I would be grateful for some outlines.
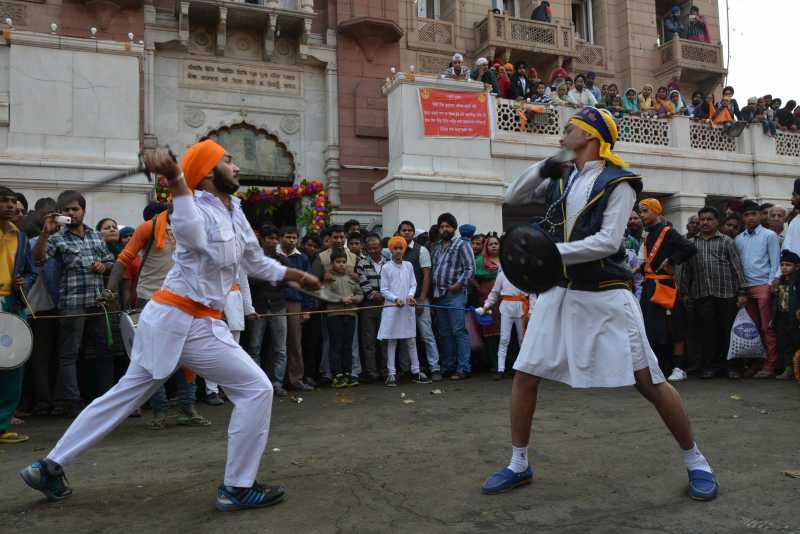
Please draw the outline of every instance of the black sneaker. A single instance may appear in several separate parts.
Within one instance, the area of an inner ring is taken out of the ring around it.
[[[54,502],[63,500],[72,494],[72,489],[67,486],[67,480],[64,472],[61,466],[49,460],[42,459],[21,470],[19,474],[28,486],[43,493],[46,497],[48,501]]]
[[[397,383],[396,376],[394,375],[389,375],[386,380],[384,385],[387,387],[397,387]]]
[[[359,385],[359,378],[356,377],[352,375],[351,375],[344,377],[344,380],[346,387],[354,387]]]
[[[216,503],[216,509],[223,512],[234,511],[252,508],[258,508],[265,507],[277,504],[283,501],[287,496],[286,488],[282,486],[264,486],[256,482],[249,488],[235,488],[223,485],[218,488],[218,493]]]
[[[431,381],[427,376],[425,373],[421,372],[416,374],[412,374],[412,380],[416,383],[423,384],[427,384],[431,383]]]

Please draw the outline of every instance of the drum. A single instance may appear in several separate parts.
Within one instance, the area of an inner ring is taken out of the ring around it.
[[[33,339],[32,332],[27,323],[16,315],[4,312],[0,312],[0,370],[12,370],[23,366],[31,355],[33,344]]]
[[[134,319],[138,319],[138,314],[129,314],[123,311],[120,315],[120,332],[123,345],[127,355],[128,355],[129,359],[131,355],[134,337],[137,325]]]

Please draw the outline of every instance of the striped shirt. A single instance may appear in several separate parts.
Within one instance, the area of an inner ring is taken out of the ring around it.
[[[366,255],[359,258],[355,271],[359,274],[360,279],[359,283],[366,300],[369,300],[374,292],[380,293],[380,277],[383,266],[389,261],[382,254],[376,263],[370,256]]]
[[[462,283],[465,287],[474,274],[475,264],[474,256],[469,242],[462,239],[454,238],[449,241],[449,245],[445,247],[442,242],[436,244],[432,251],[433,267],[432,281],[434,299],[446,294],[449,287],[457,283]]]
[[[718,232],[708,240],[700,236],[688,239],[697,248],[697,254],[693,256],[679,268],[678,285],[680,294],[692,299],[697,299],[706,297],[729,298],[745,294],[745,279],[736,245],[732,239]]]
[[[114,264],[114,257],[108,249],[100,233],[84,225],[85,234],[83,238],[66,228],[50,236],[47,244],[45,260],[55,258],[61,266],[60,292],[59,307],[65,310],[72,310],[95,306],[97,302],[98,293],[104,289],[104,279],[102,274],[96,273],[91,270],[92,265],[98,261],[104,263],[109,270]]]

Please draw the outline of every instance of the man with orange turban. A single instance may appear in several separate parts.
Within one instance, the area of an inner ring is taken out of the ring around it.
[[[272,385],[265,374],[245,351],[236,343],[222,317],[226,297],[241,273],[272,282],[283,280],[298,281],[307,288],[318,289],[320,280],[304,272],[285,267],[264,255],[234,193],[239,188],[238,169],[225,149],[209,139],[191,146],[184,155],[180,167],[168,150],[162,149],[147,153],[144,158],[148,169],[166,177],[173,197],[173,210],[170,220],[176,241],[175,262],[160,290],[155,292],[141,314],[127,372],[113,388],[90,404],[75,420],[48,456],[23,469],[20,474],[29,486],[43,492],[50,501],[63,500],[73,492],[66,484],[63,466],[74,461],[109,433],[148,398],[181,365],[223,386],[235,406],[229,426],[228,456],[223,484],[218,488],[216,509],[226,511],[268,506],[282,501],[287,493],[282,486],[262,486],[255,481],[268,435],[272,402]]]
[[[611,113],[592,107],[585,107],[571,118],[561,141],[564,152],[531,166],[509,188],[504,202],[511,205],[526,204],[544,195],[546,208],[538,232],[547,232],[561,261],[558,269],[562,274],[553,287],[543,289],[539,294],[514,367],[516,371],[511,393],[511,436],[512,452],[510,464],[490,476],[481,487],[484,494],[497,494],[531,482],[534,474],[528,459],[528,448],[540,381],[546,379],[562,382],[575,388],[636,386],[637,390],[654,405],[679,445],[688,472],[690,497],[699,500],[711,500],[717,496],[718,484],[709,463],[696,446],[689,420],[678,392],[666,381],[648,341],[640,308],[632,291],[633,277],[622,242],[630,214],[643,187],[642,180],[613,149],[617,139],[617,128]],[[532,252],[526,257],[522,252],[504,255],[504,270],[510,281],[523,290],[527,273],[545,261],[551,261],[548,249],[533,241],[507,244],[509,250]],[[512,279],[519,273],[522,286]]]

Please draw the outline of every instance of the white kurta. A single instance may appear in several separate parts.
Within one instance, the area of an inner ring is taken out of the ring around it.
[[[536,300],[536,296],[522,291],[513,285],[505,276],[501,270],[497,274],[494,285],[483,305],[486,309],[490,308],[500,300],[499,311],[500,315],[511,318],[522,318],[524,315],[524,309],[523,302],[509,300],[505,300],[501,297],[518,296],[523,296],[528,297],[531,308]]]
[[[381,273],[381,292],[387,302],[392,303],[401,298],[405,302],[414,296],[416,289],[416,279],[414,275],[413,267],[410,262],[404,261],[400,264],[391,261],[384,264]],[[415,308],[406,305],[402,307],[387,307],[382,310],[381,321],[377,338],[381,340],[416,338],[416,323]]]
[[[594,292],[555,287],[539,295],[530,315],[537,319],[530,322],[514,368],[525,373],[565,383],[573,387],[617,387],[635,384],[634,371],[649,368],[653,383],[659,383],[665,380],[646,336],[641,310],[632,292],[622,289]],[[608,201],[600,231],[585,239],[556,245],[566,266],[607,258],[619,249],[630,213],[636,201],[636,194],[628,184],[622,183],[613,190]],[[602,161],[586,163],[582,172],[574,171],[569,179],[574,181],[566,201],[567,234],[587,201],[594,182],[605,166]],[[527,169],[510,187],[506,195],[506,203],[514,204],[525,203],[544,193],[549,181],[538,176],[541,162]]]

